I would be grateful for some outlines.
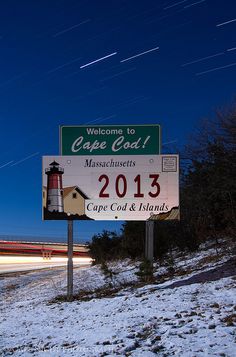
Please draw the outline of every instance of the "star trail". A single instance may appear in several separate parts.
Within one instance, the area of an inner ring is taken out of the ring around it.
[[[155,48],[150,49],[143,52],[139,53],[127,58],[120,61],[121,63],[124,62],[128,61],[133,59],[144,55],[157,50],[159,49],[159,47],[155,47]]]
[[[82,69],[86,67],[90,66],[96,63],[104,60],[117,54],[117,52],[113,52],[113,53],[107,55],[92,61],[81,66],[80,65],[80,69]]]

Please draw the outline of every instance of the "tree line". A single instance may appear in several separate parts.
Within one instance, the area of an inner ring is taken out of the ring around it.
[[[236,183],[236,100],[230,106],[216,111],[213,118],[203,119],[185,147],[180,153],[180,203],[181,221],[155,221],[154,246],[154,256],[161,261],[167,253],[170,258],[173,248],[196,250],[200,244],[208,239],[217,239],[221,236],[229,237],[235,239],[236,224],[235,217]],[[127,221],[123,225],[120,233],[105,231],[93,236],[89,245],[91,254],[96,263],[119,258],[142,258],[144,254],[145,234],[145,222],[133,221]]]

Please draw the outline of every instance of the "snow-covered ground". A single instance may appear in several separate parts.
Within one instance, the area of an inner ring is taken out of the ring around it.
[[[155,276],[158,282],[148,285],[139,285],[137,274],[139,262],[122,261],[109,264],[109,269],[113,272],[112,277],[105,277],[99,266],[87,268],[76,268],[74,272],[74,287],[76,298],[73,302],[52,302],[58,295],[66,294],[66,272],[64,268],[55,268],[51,270],[12,275],[0,280],[1,305],[0,355],[29,356],[95,356],[173,356],[188,357],[219,356],[236,357],[236,289],[235,260],[231,253],[222,246],[217,257],[215,248],[204,249],[196,253],[183,256],[175,252],[175,263],[173,267],[155,265]],[[107,296],[101,297],[105,290]]]

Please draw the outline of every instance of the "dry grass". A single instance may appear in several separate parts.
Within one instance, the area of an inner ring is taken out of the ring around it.
[[[225,256],[225,254],[221,253],[221,254],[209,256],[203,258],[199,261],[198,265],[201,266],[207,266],[207,265],[215,262],[220,261],[221,258]]]
[[[16,284],[10,284],[5,287],[5,291],[9,293],[9,292],[14,290],[18,288],[20,286]]]
[[[232,313],[234,314],[231,314],[227,316],[220,321],[224,322],[227,326],[235,326],[236,322],[236,313]]]

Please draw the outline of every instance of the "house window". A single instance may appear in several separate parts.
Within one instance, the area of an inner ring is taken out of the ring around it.
[[[73,193],[72,196],[73,199],[76,199],[77,197],[77,193]]]

